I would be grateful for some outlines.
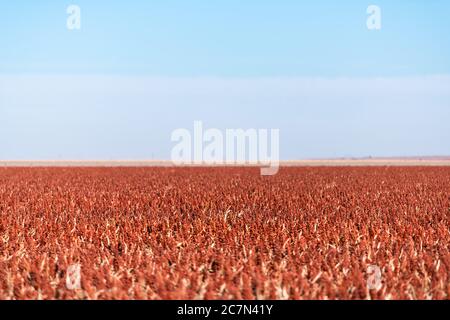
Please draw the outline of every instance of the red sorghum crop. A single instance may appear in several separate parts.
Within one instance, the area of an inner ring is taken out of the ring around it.
[[[258,168],[0,168],[0,299],[450,299],[450,168],[440,167],[283,167],[276,176],[260,176]],[[81,274],[81,289],[69,289],[65,286],[68,267],[80,264]],[[369,290],[367,286],[367,271],[369,264],[381,268],[381,289]]]

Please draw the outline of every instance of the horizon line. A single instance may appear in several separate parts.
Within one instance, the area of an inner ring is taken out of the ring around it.
[[[267,163],[238,163],[234,162],[214,163],[185,163],[181,164],[168,160],[129,160],[121,159],[119,160],[0,160],[0,167],[6,168],[9,167],[172,167],[170,168],[184,167],[266,167]],[[327,166],[450,166],[450,156],[419,156],[417,157],[365,157],[361,158],[351,157],[312,159],[287,160],[273,161],[271,164],[277,163],[280,167]]]

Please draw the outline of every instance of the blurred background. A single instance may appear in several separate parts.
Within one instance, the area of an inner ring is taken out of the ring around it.
[[[193,129],[193,121],[201,120],[205,128],[280,129],[280,154],[282,160],[319,158],[433,156],[450,155],[450,43],[447,39],[450,32],[450,3],[446,1],[344,1],[340,3],[322,0],[307,4],[292,0],[208,1],[204,0],[128,1],[25,1],[19,3],[2,2],[0,6],[0,160],[96,159],[100,160],[137,159],[170,159],[172,131],[179,128]],[[371,30],[367,28],[368,5],[378,5],[381,30]],[[74,16],[66,11],[70,5],[79,6],[80,29],[69,29],[66,23]]]

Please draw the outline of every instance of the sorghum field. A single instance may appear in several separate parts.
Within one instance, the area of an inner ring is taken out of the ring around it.
[[[291,167],[281,169],[276,176],[260,176],[258,168],[0,168],[0,299],[450,299],[450,167]],[[68,289],[66,283],[67,269],[77,263],[81,271],[81,289]],[[378,290],[367,288],[369,264],[381,268],[381,286]]]

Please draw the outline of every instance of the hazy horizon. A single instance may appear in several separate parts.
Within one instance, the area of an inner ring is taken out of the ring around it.
[[[180,128],[192,130],[194,121],[202,121],[205,128],[228,129],[280,129],[280,160],[444,156],[450,155],[450,42],[445,40],[450,32],[450,3],[443,1],[428,2],[419,0],[393,3],[385,0],[369,3],[353,0],[341,3],[325,0],[307,4],[291,0],[208,3],[202,0],[153,2],[134,0],[123,3],[84,0],[58,3],[47,0],[0,4],[0,11],[5,13],[0,22],[0,160],[115,160],[170,159],[172,147],[171,133]],[[367,8],[372,3],[381,9],[380,30],[369,30]],[[80,7],[80,29],[72,30],[67,27],[68,7],[71,3]]]

